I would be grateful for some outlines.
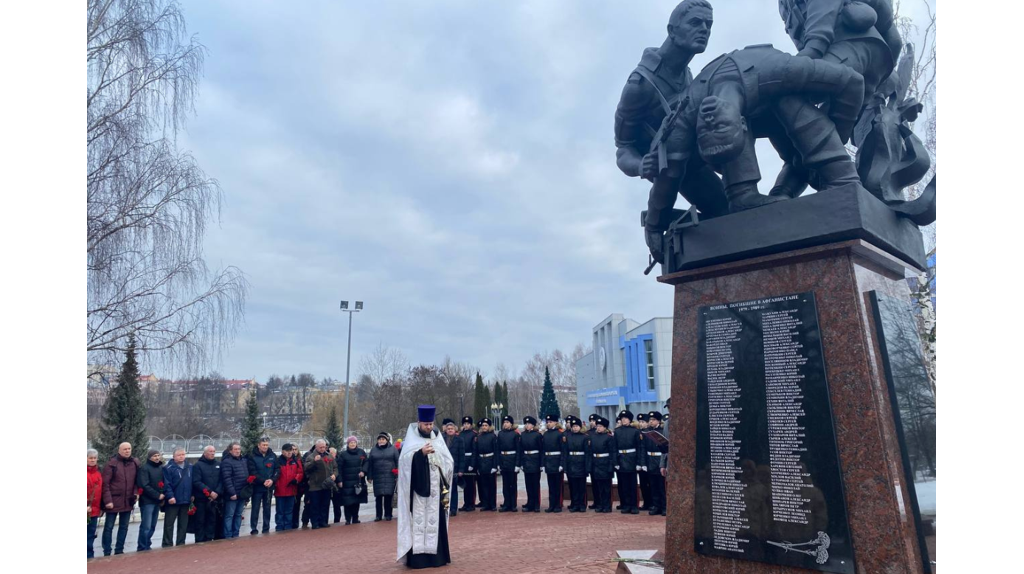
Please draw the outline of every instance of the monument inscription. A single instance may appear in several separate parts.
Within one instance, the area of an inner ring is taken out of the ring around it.
[[[853,573],[855,569],[813,292],[702,307],[699,314],[695,528],[695,550],[702,554],[752,560],[839,573]]]

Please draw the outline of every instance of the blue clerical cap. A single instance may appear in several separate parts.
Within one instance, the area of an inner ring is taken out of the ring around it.
[[[436,407],[432,405],[418,405],[418,422],[434,422],[435,416]]]

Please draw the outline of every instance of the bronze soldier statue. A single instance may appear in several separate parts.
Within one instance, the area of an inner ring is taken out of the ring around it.
[[[843,145],[849,138],[863,101],[863,78],[848,66],[787,54],[766,44],[737,50],[719,57],[705,67],[684,94],[667,142],[669,165],[662,178],[678,178],[686,185],[685,172],[697,155],[723,175],[726,195],[734,212],[762,205],[757,190],[760,174],[753,144],[756,138],[768,137],[787,165],[799,162],[818,190],[859,182],[855,166]],[[771,195],[795,197],[805,186],[798,189],[777,185]],[[827,104],[820,109],[813,104],[820,101]]]
[[[653,183],[647,214],[644,223],[647,242],[655,260],[661,261],[661,238],[670,223],[671,208],[680,189],[678,179],[661,179],[659,164],[663,167],[667,160],[660,129],[664,120],[692,80],[688,66],[694,55],[703,53],[707,46],[713,22],[711,4],[706,0],[684,0],[672,11],[667,28],[668,36],[660,47],[645,49],[639,63],[628,78],[615,113],[614,124],[617,164],[621,171],[631,177],[640,177]],[[682,190],[684,197],[707,218],[729,213],[720,178],[698,161],[687,172],[685,185]]]

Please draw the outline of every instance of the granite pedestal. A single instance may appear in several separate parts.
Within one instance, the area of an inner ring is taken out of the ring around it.
[[[666,573],[795,573],[809,570],[781,565],[700,554],[694,550],[695,472],[697,419],[698,341],[698,308],[810,291],[814,293],[846,503],[848,522],[856,563],[856,572],[898,574],[923,572],[914,521],[909,506],[897,435],[868,295],[872,289],[891,297],[909,299],[909,289],[904,279],[904,270],[917,266],[859,238],[687,270],[662,276],[658,280],[675,287],[669,476],[667,480],[668,516],[666,542]]]

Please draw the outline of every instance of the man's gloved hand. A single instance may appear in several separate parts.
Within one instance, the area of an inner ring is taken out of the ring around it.
[[[639,175],[641,178],[653,182],[659,173],[658,166],[658,158],[657,153],[649,153],[644,155],[641,161]]]
[[[498,472],[497,469],[492,469],[491,472],[491,474],[496,474]]]

